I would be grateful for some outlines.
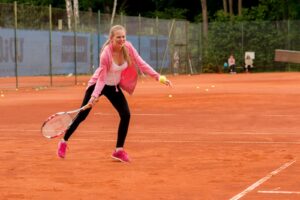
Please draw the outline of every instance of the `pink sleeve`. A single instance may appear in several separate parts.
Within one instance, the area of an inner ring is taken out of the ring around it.
[[[128,42],[131,53],[132,51],[133,57],[134,58],[132,58],[134,62],[143,73],[145,73],[154,78],[157,80],[159,80],[159,78],[160,74],[155,71],[150,65],[143,60],[137,51],[130,42]]]
[[[109,65],[108,52],[108,48],[101,53],[100,59],[100,63],[99,68],[100,68],[97,80],[96,85],[93,92],[91,96],[96,97],[98,97],[101,93],[105,85],[105,80],[107,73],[107,72]]]

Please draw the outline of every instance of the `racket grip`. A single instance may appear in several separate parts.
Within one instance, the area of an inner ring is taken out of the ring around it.
[[[81,110],[85,110],[91,108],[93,106],[91,105],[93,104],[89,103],[87,104],[81,108]]]

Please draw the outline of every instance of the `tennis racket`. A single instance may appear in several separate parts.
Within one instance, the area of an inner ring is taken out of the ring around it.
[[[52,115],[47,118],[42,125],[41,130],[42,135],[49,139],[55,138],[65,133],[68,128],[76,117],[80,112],[89,108],[91,108],[91,106],[92,105],[88,104],[76,110],[75,110],[64,112],[59,112]]]

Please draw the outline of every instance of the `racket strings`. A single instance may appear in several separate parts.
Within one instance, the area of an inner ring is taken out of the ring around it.
[[[69,127],[73,120],[72,115],[71,117],[68,113],[64,113],[64,114],[55,115],[49,118],[45,123],[42,128],[42,132],[45,136],[50,138],[53,137],[63,134],[67,129]]]

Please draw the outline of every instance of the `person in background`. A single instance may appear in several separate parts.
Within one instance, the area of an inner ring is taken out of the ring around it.
[[[131,94],[133,93],[136,86],[138,77],[137,68],[142,72],[149,75],[156,80],[168,86],[171,86],[171,82],[164,76],[162,76],[147,64],[140,56],[137,51],[130,42],[126,41],[126,31],[124,27],[120,25],[114,25],[110,30],[108,39],[103,46],[100,53],[100,63],[98,68],[94,73],[88,82],[84,97],[81,106],[90,105],[91,107],[79,113],[66,132],[63,138],[58,145],[57,153],[60,158],[65,158],[67,146],[67,142],[80,123],[87,117],[92,108],[98,100],[99,97],[103,95],[109,100],[120,116],[120,120],[117,135],[116,147],[111,156],[112,158],[122,162],[130,162],[129,155],[125,152],[124,147],[130,120],[130,112],[128,104],[123,92],[123,90]]]
[[[232,53],[228,59],[228,64],[230,73],[236,73],[236,70],[235,72],[236,69],[235,70],[236,67],[235,59]]]
[[[251,68],[253,68],[253,59],[249,56],[251,55],[246,55],[245,60],[245,64],[244,69],[246,73],[250,72]]]

